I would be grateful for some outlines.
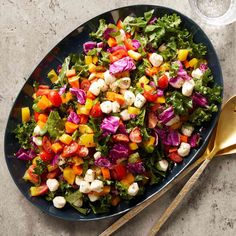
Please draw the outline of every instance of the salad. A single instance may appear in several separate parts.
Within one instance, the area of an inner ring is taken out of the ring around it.
[[[215,85],[211,70],[205,58],[207,51],[205,45],[193,42],[193,37],[189,31],[181,27],[181,18],[177,15],[153,16],[154,10],[145,13],[143,17],[128,16],[115,24],[109,23],[101,18],[97,31],[90,33],[91,40],[83,44],[83,53],[78,55],[72,54],[66,57],[62,65],[49,71],[48,77],[51,81],[50,85],[34,83],[33,108],[22,107],[22,123],[17,126],[14,132],[20,146],[19,151],[15,154],[17,158],[27,162],[27,167],[23,179],[32,183],[29,191],[32,197],[43,196],[57,208],[62,208],[69,204],[82,214],[87,214],[92,211],[96,214],[109,212],[110,208],[118,206],[122,201],[129,201],[144,193],[148,186],[160,183],[168,174],[174,166],[182,162],[190,153],[192,149],[198,148],[201,137],[201,130],[211,119],[213,113],[217,111],[217,104],[221,102],[221,87]]]

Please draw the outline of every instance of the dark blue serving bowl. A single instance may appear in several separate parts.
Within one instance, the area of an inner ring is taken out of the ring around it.
[[[203,152],[219,116],[219,112],[214,114],[212,120],[208,123],[206,128],[202,132],[202,139],[203,141],[197,150],[192,150],[189,156],[180,164],[174,167],[167,177],[158,185],[148,187],[145,194],[130,202],[123,202],[116,208],[111,210],[109,214],[95,215],[92,213],[86,216],[81,215],[71,207],[67,206],[61,210],[54,208],[52,204],[41,197],[30,197],[28,192],[30,184],[24,181],[22,177],[26,169],[26,162],[14,158],[14,153],[18,150],[19,146],[12,132],[15,128],[17,124],[21,122],[21,115],[20,108],[26,106],[32,106],[33,83],[36,81],[40,83],[51,83],[47,78],[47,74],[52,68],[56,69],[63,61],[66,56],[71,53],[82,53],[82,44],[89,40],[89,33],[96,30],[99,24],[99,19],[104,19],[108,22],[114,23],[119,19],[131,14],[137,16],[143,16],[144,12],[154,9],[156,15],[161,16],[165,14],[171,14],[176,13],[181,16],[182,22],[182,26],[187,29],[193,34],[195,42],[201,42],[207,46],[208,52],[206,58],[213,73],[216,84],[223,86],[223,80],[220,65],[215,51],[210,41],[206,35],[196,23],[184,15],[172,9],[164,7],[151,5],[136,5],[121,8],[104,13],[90,20],[77,28],[67,36],[51,50],[39,64],[33,72],[21,90],[14,104],[9,116],[5,134],[5,156],[8,167],[12,177],[15,183],[24,196],[33,204],[48,214],[65,220],[80,221],[85,221],[102,219],[123,213],[146,200],[169,184],[174,179],[191,163],[199,157]]]

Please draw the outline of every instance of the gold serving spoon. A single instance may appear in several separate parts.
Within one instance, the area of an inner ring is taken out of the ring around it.
[[[236,143],[236,95],[227,101],[222,110],[217,126],[215,137],[213,144],[210,142],[204,156],[205,159],[201,165],[184,186],[182,189],[166,210],[158,221],[154,223],[154,225],[150,231],[148,235],[151,236],[155,235],[170,216],[176,208],[179,205],[186,195],[191,189],[195,183],[199,178],[207,166],[216,154],[224,150],[232,148]]]

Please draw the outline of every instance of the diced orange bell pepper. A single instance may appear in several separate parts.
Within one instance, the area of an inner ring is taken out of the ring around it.
[[[50,107],[51,107],[52,104],[51,103],[49,99],[44,95],[43,95],[38,102],[37,105],[40,110],[44,110]]]
[[[86,96],[88,99],[95,100],[96,98],[95,94],[94,96],[90,91],[87,91],[87,95]]]
[[[108,194],[111,190],[111,187],[109,186],[104,186],[103,189],[103,191],[99,193],[94,193],[99,196],[104,196]]]
[[[71,158],[73,162],[74,163],[76,164],[74,165],[80,165],[84,163],[84,159],[83,161],[82,157],[75,156]]]
[[[65,123],[65,127],[66,133],[69,133],[70,134],[74,132],[79,126],[78,125],[68,121],[66,122]]]
[[[189,68],[190,66],[188,59],[187,61],[186,59],[183,63],[185,67],[185,68]]]
[[[125,102],[124,96],[120,94],[113,92],[107,92],[106,94],[106,98],[110,101],[116,101],[121,105],[123,105]]]
[[[109,46],[109,47],[113,47],[117,45],[117,42],[115,38],[111,37],[110,36],[108,40],[107,41],[107,42]]]
[[[110,175],[110,170],[109,169],[105,167],[101,167],[102,174],[104,179],[107,180],[109,180],[111,178]]]
[[[62,151],[63,148],[61,144],[57,142],[58,143],[53,143],[51,146],[51,148],[54,153],[58,153]]]
[[[70,167],[69,166],[67,167],[63,170],[63,176],[66,181],[70,184],[72,185],[73,184],[75,179],[75,175],[74,170]]]
[[[73,165],[72,169],[73,169],[75,175],[81,175],[83,172],[83,168],[79,165]]]
[[[187,143],[188,141],[188,136],[182,135],[180,135],[180,142],[184,142]]]
[[[121,183],[127,186],[129,186],[133,183],[135,179],[133,174],[132,173],[128,173],[125,177],[125,178],[121,180]]]
[[[79,88],[80,87],[79,84],[79,77],[78,76],[74,76],[69,78],[68,77],[68,81],[72,88]]]
[[[44,114],[41,113],[40,115],[39,113],[38,120],[41,121],[45,123],[47,122],[48,116]]]
[[[72,70],[68,70],[66,73],[66,77],[69,78],[75,76],[76,76],[76,70],[74,69],[70,69]]]
[[[73,97],[71,93],[69,92],[66,93],[62,95],[61,94],[62,103],[66,103],[70,101]]]
[[[146,75],[150,76],[151,77],[159,72],[159,68],[155,67],[150,67],[152,68],[146,68],[145,71]]]
[[[45,122],[38,120],[37,124],[42,130],[46,124]]]
[[[119,19],[117,23],[117,28],[119,29],[123,29],[123,22]]]

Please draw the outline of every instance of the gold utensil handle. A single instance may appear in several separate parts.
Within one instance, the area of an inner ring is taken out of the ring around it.
[[[116,231],[123,225],[133,218],[134,217],[140,212],[148,206],[157,200],[162,196],[180,181],[194,169],[198,166],[204,161],[206,156],[204,155],[203,155],[191,165],[188,167],[181,173],[169,184],[156,194],[141,204],[137,206],[132,209],[127,213],[120,218],[115,222],[99,235],[100,236],[108,236],[115,232]]]
[[[212,159],[206,159],[197,170],[191,177],[179,193],[175,198],[170,205],[165,211],[161,217],[154,225],[150,231],[148,235],[149,236],[155,236],[162,226],[167,220],[176,208],[179,205],[186,195],[188,193],[199,178],[211,160]]]

